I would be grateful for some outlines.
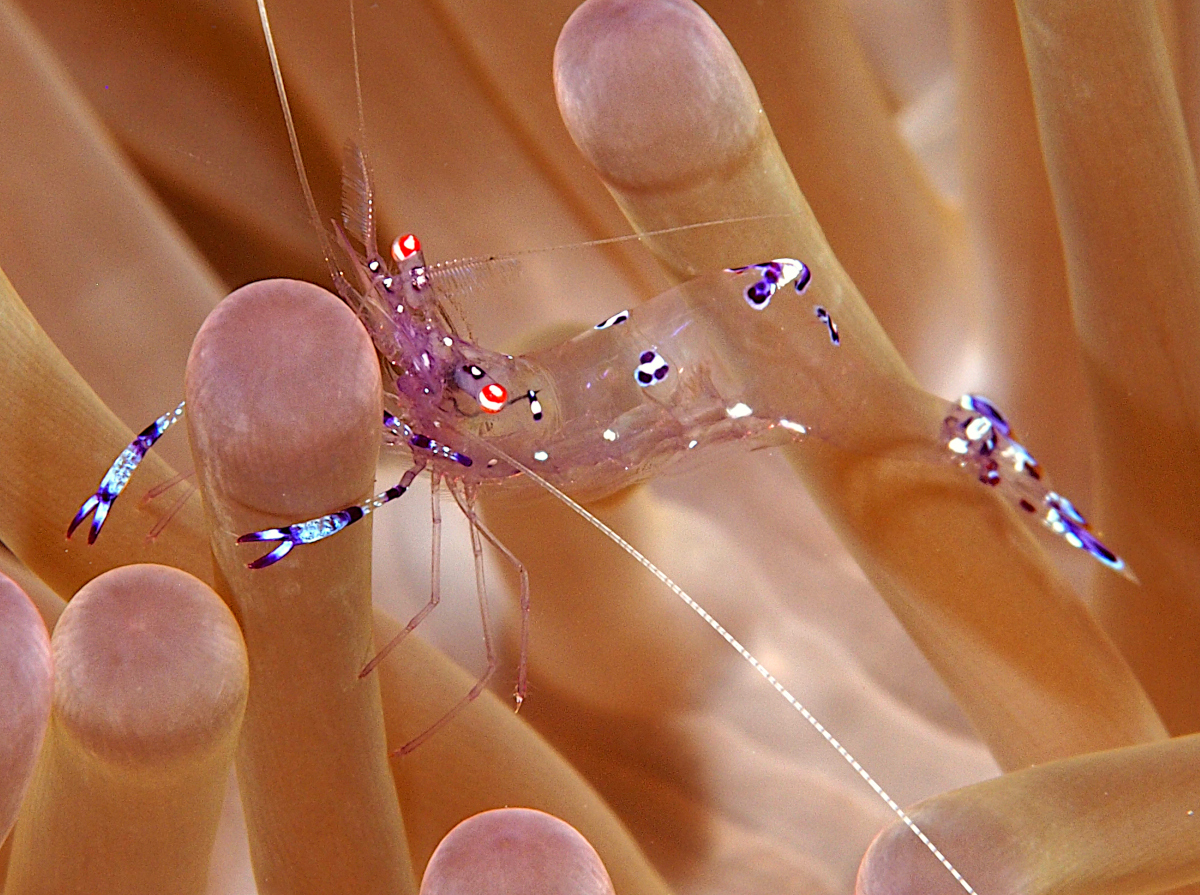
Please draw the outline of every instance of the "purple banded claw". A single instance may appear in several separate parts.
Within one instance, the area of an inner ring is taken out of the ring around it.
[[[125,488],[134,472],[150,449],[165,432],[181,418],[186,402],[181,402],[174,410],[161,416],[139,433],[117,458],[102,479],[96,492],[84,502],[69,525],[66,536],[69,540],[88,515],[94,513],[87,540],[88,544],[94,544],[102,528],[113,503]]]
[[[426,461],[420,460],[404,474],[397,484],[362,503],[350,506],[314,519],[281,528],[271,528],[249,533],[238,537],[237,543],[280,542],[273,550],[246,564],[249,569],[262,569],[277,562],[289,553],[295,546],[317,542],[337,533],[368,515],[375,510],[405,493],[415,478],[426,467]]]
[[[280,542],[273,550],[246,564],[249,569],[262,569],[284,558],[296,545],[314,543],[339,532],[365,515],[363,508],[356,505],[315,519],[281,528],[271,528],[239,536],[236,543]]]

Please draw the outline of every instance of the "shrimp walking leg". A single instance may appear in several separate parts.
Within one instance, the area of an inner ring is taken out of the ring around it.
[[[530,611],[530,591],[528,569],[516,556],[480,519],[470,504],[459,500],[460,506],[472,526],[479,531],[488,542],[503,555],[517,573],[519,578],[519,605],[521,616],[517,681],[514,693],[517,710],[523,703],[528,689],[528,650]]]
[[[412,752],[454,719],[481,694],[497,668],[497,658],[492,636],[490,616],[487,598],[480,529],[473,506],[473,500],[469,495],[465,500],[451,487],[452,495],[470,523],[471,539],[483,637],[487,659],[486,668],[469,692],[462,697],[454,706],[422,733],[391,754],[399,756]]]
[[[182,417],[186,402],[181,402],[174,410],[161,416],[148,426],[124,449],[104,476],[96,492],[84,502],[69,525],[66,536],[68,540],[88,515],[94,513],[87,540],[92,545],[100,533],[112,504],[120,495],[145,456],[162,435]]]
[[[147,540],[153,541],[163,532],[174,517],[179,513],[190,498],[197,492],[198,488],[194,481],[187,481],[183,492],[150,530],[147,535]],[[158,485],[158,488],[149,490],[143,499],[144,503],[165,492],[166,488]],[[195,473],[188,473],[176,477],[164,484],[171,486],[192,477]]]
[[[441,575],[440,570],[442,519],[439,499],[441,478],[435,474],[431,479],[431,517],[432,521],[431,534],[431,584],[429,601],[409,621],[406,626],[381,649],[358,674],[360,679],[367,676],[427,617],[440,602]]]
[[[280,542],[273,550],[246,564],[249,569],[261,569],[277,562],[289,553],[297,545],[314,543],[339,532],[391,501],[405,494],[415,477],[425,468],[426,461],[420,457],[396,485],[361,503],[347,507],[319,517],[282,528],[271,528],[249,533],[239,537],[236,543]]]

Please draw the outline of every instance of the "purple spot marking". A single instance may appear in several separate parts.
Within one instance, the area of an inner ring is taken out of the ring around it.
[[[963,400],[968,405],[966,409],[971,410],[985,417],[1005,436],[1010,435],[1010,428],[1006,420],[996,407],[984,397],[977,395],[966,395]]]

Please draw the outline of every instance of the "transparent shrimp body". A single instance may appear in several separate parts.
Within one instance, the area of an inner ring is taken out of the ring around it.
[[[487,441],[575,495],[600,496],[647,477],[664,464],[699,448],[742,439],[767,437],[775,429],[790,439],[807,433],[808,426],[756,401],[754,373],[747,367],[743,350],[726,338],[720,322],[710,309],[727,304],[746,313],[748,323],[769,323],[749,309],[742,296],[763,279],[759,268],[715,272],[684,283],[631,310],[619,312],[569,341],[522,358],[546,377],[534,385],[545,411],[543,421],[504,432],[501,422],[485,422]],[[807,285],[810,271],[801,261],[782,259],[769,263],[780,271],[775,289]]]
[[[814,274],[802,260],[783,258],[696,277],[631,310],[620,311],[566,343],[518,357],[487,350],[459,335],[444,309],[438,287],[438,269],[427,266],[417,238],[409,233],[393,241],[390,262],[377,253],[369,204],[360,216],[347,211],[335,237],[346,263],[333,266],[335,286],[371,334],[385,377],[384,442],[411,451],[414,463],[398,484],[359,504],[293,525],[244,534],[238,541],[276,543],[274,550],[248,563],[254,569],[276,563],[295,547],[327,538],[403,494],[423,469],[472,493],[481,485],[523,474],[586,499],[616,492],[699,448],[740,440],[819,438],[846,450],[964,466],[1062,539],[1127,577],[1133,577],[1123,560],[1103,544],[1071,502],[1050,488],[1036,460],[1020,445],[999,411],[984,398],[969,395],[947,404],[895,376],[858,345],[852,320],[841,320],[841,308],[813,304],[804,298]],[[150,446],[165,429],[160,420],[129,447],[72,522],[71,532],[95,509],[89,540],[95,540],[109,508]],[[888,397],[865,414],[835,384],[872,380],[871,393]],[[346,192],[368,194],[364,160],[352,147]],[[944,424],[921,427],[931,414]],[[183,411],[182,405],[168,416],[173,423]]]

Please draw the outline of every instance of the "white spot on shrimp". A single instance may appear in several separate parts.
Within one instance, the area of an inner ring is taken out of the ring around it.
[[[450,336],[445,336],[442,341],[446,347],[453,347],[453,340]]]
[[[618,433],[611,429],[606,429],[602,434],[604,439],[607,441],[612,442],[617,440],[619,436]]]
[[[623,323],[629,321],[630,315],[628,310],[623,310],[601,322],[593,328],[597,330],[603,330]]]
[[[727,408],[726,412],[729,417],[734,419],[744,418],[753,415],[753,409],[744,403],[740,402],[731,407]]]
[[[972,441],[976,441],[984,437],[992,427],[991,422],[983,417],[977,417],[968,424],[965,430],[968,439]]]
[[[541,462],[548,460],[549,456],[547,452],[543,450],[538,450],[533,454],[533,458],[538,461]]]
[[[639,357],[639,363],[634,372],[635,379],[640,386],[647,387],[654,385],[664,380],[669,371],[669,366],[663,357],[653,350],[645,350]]]
[[[778,285],[781,287],[798,278],[802,272],[806,272],[808,269],[804,263],[795,259],[787,258],[776,259],[782,270],[782,276]]]
[[[967,454],[970,445],[964,439],[955,437],[948,442],[948,446],[951,451],[958,454],[963,455]]]
[[[688,450],[695,448],[699,443],[697,439],[692,439],[688,445]]]
[[[780,426],[790,431],[803,435],[807,434],[808,430],[804,425],[794,422],[785,418],[782,418],[778,421]]]

